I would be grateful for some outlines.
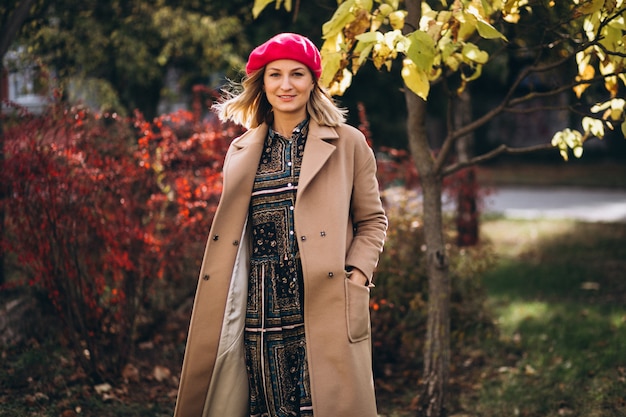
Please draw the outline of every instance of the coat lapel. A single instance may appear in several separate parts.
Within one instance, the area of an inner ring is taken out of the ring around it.
[[[338,135],[335,129],[327,126],[321,126],[313,120],[310,121],[309,131],[306,143],[299,180],[298,193],[302,193],[304,190],[324,165],[330,156],[336,149],[334,142],[338,139]]]
[[[268,131],[268,127],[265,123],[251,130],[242,136],[232,144],[233,150],[229,158],[228,166],[223,167],[229,173],[224,177],[229,179],[224,184],[224,195],[228,191],[229,194],[234,192],[237,195],[246,195],[249,199],[251,191],[251,185],[254,179],[263,148],[264,141]],[[243,186],[249,188],[244,190],[237,188]],[[232,186],[236,190],[231,190]]]

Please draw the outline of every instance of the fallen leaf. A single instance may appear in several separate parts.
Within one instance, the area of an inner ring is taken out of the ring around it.
[[[167,367],[156,365],[153,370],[153,375],[156,381],[161,382],[166,379],[168,379],[171,375],[171,371]]]
[[[126,382],[139,382],[139,371],[135,366],[131,364],[127,364],[122,371],[122,376]]]
[[[143,342],[139,344],[139,349],[142,350],[149,350],[154,348],[154,343],[151,341],[146,341],[148,342]]]
[[[112,386],[108,383],[104,383],[94,386],[94,390],[97,391],[95,392],[101,395],[108,392],[112,390]]]
[[[524,373],[527,375],[535,375],[537,372],[532,366],[527,364],[524,369]]]

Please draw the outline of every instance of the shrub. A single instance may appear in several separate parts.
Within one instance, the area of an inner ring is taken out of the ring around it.
[[[375,276],[375,287],[372,292],[371,307],[374,364],[377,377],[389,376],[397,370],[415,370],[421,367],[422,355],[426,335],[428,292],[428,279],[426,267],[424,235],[418,200],[412,196],[393,200],[388,198],[387,212],[390,224],[386,243]],[[452,289],[450,310],[452,348],[458,351],[468,345],[476,345],[476,339],[489,337],[495,328],[484,304],[486,297],[481,279],[482,273],[492,265],[494,260],[492,249],[484,245],[461,249],[450,242],[447,246],[449,254]],[[453,242],[452,235],[448,239]]]
[[[95,377],[119,373],[131,353],[139,321],[153,313],[149,311],[167,303],[172,294],[157,292],[156,288],[171,292],[181,278],[183,265],[198,261],[205,238],[221,188],[221,166],[226,149],[236,132],[194,122],[190,112],[162,116],[149,123],[138,114],[131,120],[124,120],[113,114],[96,114],[84,108],[55,103],[41,116],[24,116],[11,123],[5,132],[3,186],[10,192],[3,202],[7,217],[7,225],[1,249],[15,253],[26,274],[24,280],[11,284],[28,286],[45,292],[65,325],[66,337],[84,368]]]

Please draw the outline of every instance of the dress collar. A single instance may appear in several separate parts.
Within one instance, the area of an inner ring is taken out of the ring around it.
[[[294,128],[292,132],[291,137],[292,138],[296,136],[306,136],[308,132],[309,118],[307,117]],[[281,134],[276,131],[270,126],[269,128],[268,135],[270,139],[283,138]],[[284,139],[290,139],[289,137]]]

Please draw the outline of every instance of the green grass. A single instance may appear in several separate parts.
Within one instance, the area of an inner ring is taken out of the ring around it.
[[[486,347],[493,359],[484,372],[480,389],[465,406],[473,415],[487,417],[518,416],[562,416],[601,417],[626,416],[626,224],[589,224],[564,221],[515,221],[502,219],[487,221],[482,226],[483,235],[493,242],[499,255],[498,265],[483,278],[489,294],[489,307],[497,318],[501,334],[498,343]]]

